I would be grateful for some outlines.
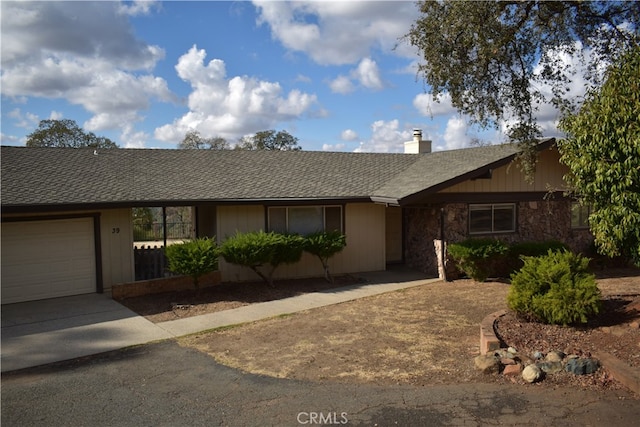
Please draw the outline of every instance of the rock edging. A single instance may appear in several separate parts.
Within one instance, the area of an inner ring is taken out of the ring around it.
[[[614,378],[634,393],[640,394],[640,374],[621,360],[610,354],[605,352],[599,352],[594,355],[603,367],[605,367]],[[495,321],[506,314],[508,310],[502,310],[488,315],[480,322],[480,350],[481,356],[490,356],[489,353],[494,353],[502,348],[502,344],[495,332]]]

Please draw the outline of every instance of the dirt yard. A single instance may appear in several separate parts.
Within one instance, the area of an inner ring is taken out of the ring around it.
[[[382,384],[401,384],[426,385],[477,382],[520,382],[519,378],[510,380],[500,375],[486,376],[473,369],[473,357],[479,353],[479,321],[488,314],[506,308],[505,299],[510,285],[498,282],[478,283],[468,280],[457,280],[449,283],[440,282],[230,328],[225,328],[181,339],[180,343],[207,353],[223,364],[249,372],[276,377],[315,381],[334,381]],[[607,318],[592,328],[613,327],[618,323],[626,323],[615,333],[600,333],[597,340],[589,340],[589,334],[577,333],[566,328],[547,337],[549,326],[523,328],[527,335],[518,335],[512,346],[545,343],[547,347],[557,345],[561,351],[572,347],[586,354],[599,349],[612,349],[637,360],[639,352],[640,330],[628,327],[629,313],[619,316],[609,313]],[[275,286],[281,290],[267,289],[264,284],[234,285],[239,288],[247,285],[238,301],[225,297],[223,301],[210,301],[200,308],[173,309],[165,307],[173,297],[147,297],[148,319],[158,321],[227,308],[273,298],[279,291],[283,296],[326,288],[322,280],[284,282]],[[605,297],[610,298],[620,294],[640,294],[640,270],[615,270],[601,276],[598,281]],[[603,369],[594,374],[580,377],[563,373],[535,385],[540,387],[577,386],[594,389],[617,389],[622,387]],[[607,307],[628,307],[634,299],[626,296],[622,302]],[[353,277],[342,279],[344,285],[357,282]],[[182,295],[182,303],[194,303],[188,296]],[[575,335],[573,342],[565,343],[562,339]],[[637,320],[637,310],[630,313]]]

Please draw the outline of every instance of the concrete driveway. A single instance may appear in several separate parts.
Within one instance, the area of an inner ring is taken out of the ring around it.
[[[87,294],[76,296],[4,305],[1,310],[1,368],[3,372],[105,352],[133,345],[173,337],[167,332],[113,300],[107,294]]]

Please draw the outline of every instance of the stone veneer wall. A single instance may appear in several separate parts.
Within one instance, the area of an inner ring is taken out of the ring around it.
[[[471,238],[468,232],[468,203],[450,203],[448,204],[436,204],[426,207],[404,208],[405,232],[405,261],[407,265],[428,274],[437,276],[437,259],[434,247],[434,239],[440,239],[440,210],[444,207],[445,219],[445,241],[450,244]],[[478,237],[494,237],[506,242],[558,240],[568,245],[575,252],[587,252],[593,239],[588,229],[571,229],[571,201],[567,199],[553,200],[516,202],[516,232],[483,235]]]

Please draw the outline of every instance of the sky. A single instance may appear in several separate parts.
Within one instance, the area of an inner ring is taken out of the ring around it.
[[[126,2],[112,1],[20,2],[4,1],[0,3],[1,23],[1,145],[22,145],[43,119],[73,119],[85,130],[108,138],[125,148],[175,148],[188,131],[197,131],[204,137],[223,137],[233,145],[244,136],[264,130],[285,130],[297,138],[303,151],[403,152],[404,142],[411,140],[413,129],[422,129],[424,139],[431,139],[434,151],[469,147],[475,138],[485,143],[502,143],[506,139],[500,130],[471,127],[467,118],[458,114],[445,97],[437,103],[415,70],[420,58],[417,51],[401,39],[420,15],[414,1],[322,1],[304,2],[264,1]],[[557,110],[543,107],[538,118],[546,136],[556,136]]]

